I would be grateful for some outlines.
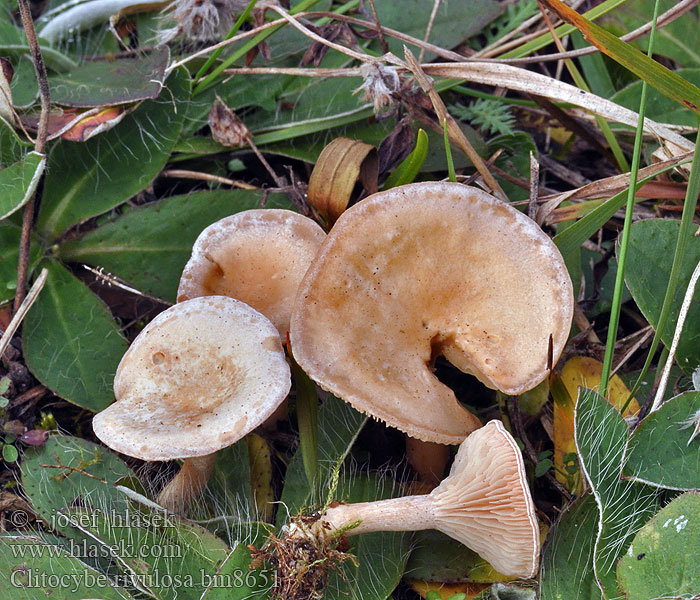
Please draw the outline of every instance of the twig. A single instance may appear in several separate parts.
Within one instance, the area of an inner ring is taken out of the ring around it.
[[[38,130],[35,142],[35,151],[44,154],[48,132],[48,121],[50,106],[50,95],[47,74],[27,0],[18,0],[21,17],[33,61],[39,89],[41,108]],[[14,311],[17,312],[22,304],[25,297],[30,256],[31,232],[34,217],[36,198],[34,193],[24,208],[18,260],[16,293],[14,300]]]
[[[39,467],[44,468],[49,468],[64,469],[68,470],[73,473],[79,473],[83,475],[105,484],[109,483],[105,480],[100,478],[84,470],[79,468],[61,464],[40,464]],[[68,476],[65,474],[64,478]]]
[[[385,54],[389,52],[389,48],[385,38],[384,37],[374,3],[374,0],[368,0],[372,17],[376,25],[375,29],[377,33],[378,39],[383,53]],[[435,0],[438,2],[441,0]]]
[[[251,190],[255,190],[259,189],[258,187],[248,183],[227,178],[207,173],[189,170],[179,169],[171,169],[160,172],[160,176],[174,178],[180,178],[207,181],[223,184],[242,189]]]
[[[439,7],[441,3],[441,0],[434,0],[434,2],[430,17],[423,40],[424,43],[427,43],[430,38]],[[418,62],[422,63],[424,58],[425,52],[425,46],[422,44],[418,58]]]
[[[540,166],[533,152],[531,150],[529,154],[530,160],[530,181],[529,196],[528,215],[532,220],[536,219],[538,207],[537,200],[538,202],[538,193]]]
[[[1,359],[11,340],[26,314],[38,296],[45,283],[48,273],[47,269],[44,267],[29,292],[24,299],[22,303],[15,312],[13,317],[0,339],[0,359]]]
[[[679,314],[674,335],[668,356],[650,411],[651,413],[657,410],[661,405],[667,386],[668,380],[687,315],[689,311],[697,282],[700,277],[700,261],[696,266],[694,271],[690,279]]]

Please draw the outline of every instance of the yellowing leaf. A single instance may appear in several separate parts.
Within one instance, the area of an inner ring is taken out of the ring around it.
[[[263,521],[271,521],[272,513],[274,494],[272,487],[272,467],[270,450],[266,441],[261,437],[255,434],[250,434],[245,438],[248,446],[248,450],[250,469],[251,487],[258,514]]]
[[[455,594],[462,593],[466,594],[467,599],[473,598],[491,585],[488,583],[473,583],[469,582],[463,583],[450,584],[439,582],[434,582],[415,580],[406,580],[412,589],[424,599],[430,591],[434,591],[440,594],[441,598],[445,600]]]
[[[554,461],[556,478],[573,493],[577,494],[581,491],[582,483],[576,455],[576,448],[574,440],[574,412],[579,386],[596,390],[600,387],[602,367],[601,362],[589,357],[576,356],[569,359],[564,366],[560,375],[552,378],[552,393],[554,400],[553,424],[554,428]],[[607,396],[608,401],[620,411],[629,396],[629,390],[618,376],[614,375],[609,382]],[[639,412],[639,404],[633,398],[623,416],[630,416]]]

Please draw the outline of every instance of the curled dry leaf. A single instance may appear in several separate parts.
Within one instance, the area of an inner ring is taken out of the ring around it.
[[[308,201],[326,220],[331,226],[349,205],[351,195],[358,178],[367,192],[371,195],[377,191],[378,163],[377,152],[373,146],[356,140],[341,137],[333,140],[323,149],[311,174],[308,190]]]

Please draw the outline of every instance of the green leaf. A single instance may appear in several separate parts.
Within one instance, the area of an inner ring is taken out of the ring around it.
[[[626,460],[623,470],[623,476],[658,487],[680,490],[700,489],[700,437],[688,443],[694,428],[692,419],[700,413],[700,392],[688,392],[671,399],[645,418],[630,438],[626,452]]]
[[[284,486],[281,497],[277,520],[278,526],[283,525],[289,518],[314,505],[319,506],[325,502],[336,465],[346,458],[357,436],[367,420],[366,416],[356,411],[347,403],[329,394],[319,410],[318,423],[318,469],[313,486],[308,480],[301,451],[297,451],[287,469]]]
[[[635,224],[631,227],[629,256],[625,277],[626,284],[643,315],[653,327],[657,327],[671,268],[681,222],[676,220],[656,219],[648,219]],[[688,245],[681,264],[680,274],[667,324],[660,338],[666,346],[670,347],[681,304],[693,270],[700,259],[700,239],[690,234],[688,240]],[[700,364],[700,303],[694,302],[690,308],[676,354],[676,361],[685,372],[689,373]]]
[[[602,600],[602,594],[596,582],[593,566],[593,553],[598,527],[599,514],[596,503],[592,495],[588,494],[566,508],[549,534],[541,559],[540,596],[541,600]]]
[[[2,448],[2,457],[5,462],[9,463],[13,463],[17,461],[19,454],[15,446],[8,444],[4,444]]]
[[[301,452],[305,470],[309,483],[313,485],[318,469],[318,399],[315,384],[294,360],[293,356],[289,356],[296,392],[296,404],[299,435],[299,451]]]
[[[0,220],[5,219],[27,203],[34,193],[44,169],[46,162],[45,155],[30,151],[22,160],[0,171],[0,188],[3,192],[0,196]]]
[[[58,435],[52,435],[43,446],[32,447],[25,450],[21,465],[23,489],[34,508],[51,529],[73,538],[78,531],[59,512],[73,505],[85,504],[123,515],[128,505],[126,498],[114,485],[124,478],[135,478],[135,474],[114,454],[102,446],[74,437]]]
[[[8,377],[4,377],[0,378],[0,395],[4,394],[8,391],[11,384],[11,379]]]
[[[653,50],[655,55],[668,57],[683,67],[700,66],[700,53],[695,44],[688,43],[696,34],[700,24],[697,11],[691,10],[657,30]],[[608,14],[605,19],[604,24],[608,29],[614,29],[615,33],[631,31],[649,22],[653,15],[654,3],[647,0],[628,0],[616,10]],[[660,14],[672,8],[677,4],[677,0],[661,0],[659,4]],[[649,36],[644,36],[634,43],[645,53],[648,47]]]
[[[82,283],[56,262],[48,261],[44,264],[49,272],[44,288],[27,315],[24,324],[23,336],[24,354],[27,365],[36,378],[59,396],[75,404],[96,412],[107,407],[113,401],[112,384],[117,365],[127,348],[127,343],[105,305]]]
[[[9,222],[0,222],[0,305],[12,299],[15,294],[17,275],[18,253],[21,232],[21,228]],[[32,235],[32,241],[30,251],[30,272],[33,270],[41,256],[43,251],[38,241]]]
[[[579,396],[575,412],[575,439],[583,470],[588,480],[599,509],[599,527],[594,549],[594,572],[605,598],[617,598],[617,584],[615,578],[615,566],[618,559],[627,549],[633,537],[653,513],[657,506],[656,494],[653,489],[638,483],[623,481],[620,477],[624,449],[628,439],[628,427],[620,413],[604,398],[594,391],[579,387]]]
[[[58,255],[65,261],[83,262],[98,267],[102,267],[142,291],[174,302],[181,273],[191,253],[192,246],[203,229],[219,219],[244,210],[257,208],[262,198],[261,192],[245,190],[220,190],[199,192],[170,198],[131,210],[80,237],[60,246]],[[270,208],[294,208],[285,195],[273,194],[268,197],[266,206]]]
[[[131,503],[128,513],[121,514],[102,509],[66,509],[62,515],[96,543],[106,556],[114,556],[122,567],[124,575],[133,575],[143,590],[161,600],[200,600],[207,588],[226,588],[229,600],[242,600],[262,591],[271,583],[271,575],[261,578],[254,572],[248,572],[250,552],[244,543],[234,552],[220,539],[202,527],[173,515]],[[210,593],[209,598],[217,597]]]
[[[38,86],[34,67],[28,55],[24,55],[14,62],[14,74],[11,83],[11,89],[14,108],[23,108],[31,106],[38,96]]]
[[[54,146],[49,159],[51,167],[46,179],[37,227],[43,236],[54,239],[68,227],[114,208],[148,186],[165,164],[180,134],[190,90],[189,77],[184,69],[178,69],[168,78],[163,91],[157,99],[146,101],[114,128],[83,143],[62,141]]]
[[[385,181],[382,189],[385,190],[395,187],[413,182],[420,171],[427,156],[428,150],[428,137],[426,133],[423,129],[419,129],[417,133],[415,146],[411,153],[398,165]]]
[[[157,98],[162,89],[165,70],[170,58],[169,46],[161,45],[148,55],[135,58],[120,58],[112,60],[85,62],[76,69],[65,73],[50,75],[49,80],[51,101],[65,106],[80,107],[110,106]],[[170,95],[165,91],[165,97]]]
[[[659,122],[696,127],[698,122],[697,116],[690,111],[651,87],[648,91],[645,115]],[[635,81],[612,96],[611,100],[620,105],[635,111],[639,109],[639,99],[643,82]],[[700,87],[700,69],[696,68],[677,69],[676,72],[686,80],[695,85]],[[666,29],[662,28],[659,33]]]
[[[700,589],[700,562],[696,551],[700,546],[700,495],[696,493],[686,493],[673,500],[656,514],[636,535],[632,544],[620,562],[617,569],[618,580],[627,600],[647,600],[651,598],[692,598]]]
[[[505,6],[493,0],[471,0],[468,9],[458,3],[447,2],[440,5],[433,24],[429,41],[444,48],[453,48],[480,31],[484,27],[498,17],[505,10]],[[403,0],[399,2],[375,2],[379,22],[383,25],[395,29],[419,39],[425,38],[426,27],[430,20],[433,4],[421,0]],[[403,56],[403,47],[406,42],[387,37],[389,49],[398,56]],[[425,61],[430,61],[434,56],[431,52],[426,52]],[[411,51],[417,53],[420,49],[415,46],[406,44]]]
[[[51,600],[74,600],[78,598],[95,598],[99,596],[100,600],[133,600],[132,596],[124,590],[115,586],[110,578],[70,555],[58,546],[47,544],[35,537],[8,537],[0,536],[0,587],[3,591],[3,600],[36,600],[40,598],[51,598]]]
[[[445,581],[457,582],[464,581],[489,583],[507,578],[497,572],[479,555],[456,540],[440,532],[432,530],[414,532],[412,543],[413,548],[406,566],[406,573],[410,574],[411,579],[440,582]]]

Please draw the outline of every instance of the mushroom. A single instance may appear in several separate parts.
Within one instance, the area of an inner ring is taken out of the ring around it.
[[[183,270],[177,294],[177,302],[201,296],[222,295],[241,300],[266,316],[277,328],[281,338],[285,339],[298,286],[325,237],[323,229],[313,220],[292,211],[280,209],[258,209],[244,211],[220,220],[203,230],[194,244],[191,257]]]
[[[492,420],[468,437],[460,446],[449,475],[428,495],[409,496],[373,502],[341,504],[329,509],[309,527],[303,521],[287,526],[291,538],[311,538],[323,543],[343,535],[348,536],[378,531],[414,531],[426,529],[436,529],[457,540],[480,555],[501,573],[525,578],[533,577],[537,569],[539,550],[539,530],[520,452],[515,441],[500,421]]]
[[[117,369],[114,382],[115,402],[93,418],[93,428],[96,434],[110,449],[151,462],[185,458],[181,471],[161,492],[159,502],[171,511],[181,512],[205,487],[214,465],[216,451],[232,444],[263,423],[287,395],[291,386],[290,371],[276,328],[268,319],[243,302],[222,296],[212,296],[193,299],[177,304],[158,315],[141,332],[124,355]]]
[[[406,185],[372,195],[344,212],[331,230],[300,285],[291,322],[290,337],[295,358],[308,375],[321,386],[363,411],[421,440],[445,444],[459,443],[480,424],[477,418],[460,406],[451,390],[435,378],[429,366],[440,353],[462,371],[474,375],[487,386],[514,396],[542,382],[566,342],[573,314],[573,289],[564,262],[554,244],[534,222],[507,204],[482,191],[459,184],[431,182]]]

